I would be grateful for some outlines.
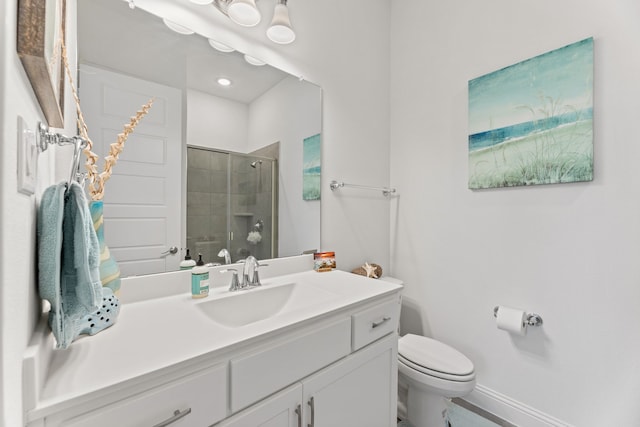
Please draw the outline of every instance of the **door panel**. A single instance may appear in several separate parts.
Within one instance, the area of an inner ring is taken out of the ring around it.
[[[128,138],[110,179],[105,183],[104,202],[105,241],[120,266],[122,277],[177,270],[180,262],[180,253],[162,255],[171,246],[183,247],[181,236],[182,174],[181,170],[182,148],[182,98],[180,90],[82,64],[80,70],[80,93],[83,111],[94,146],[93,150],[98,156],[98,171],[103,172],[104,158],[109,152],[110,144],[116,141],[123,128],[150,98],[154,98],[153,106]]]

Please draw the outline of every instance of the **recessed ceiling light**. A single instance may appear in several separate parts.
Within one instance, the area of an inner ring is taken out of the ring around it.
[[[226,53],[233,52],[235,49],[225,44],[224,44],[212,39],[208,39],[210,45],[217,50]]]
[[[219,85],[224,86],[230,86],[232,82],[231,81],[231,80],[227,78],[221,77],[220,79],[219,77],[217,81]]]
[[[212,3],[213,0],[190,0],[192,3],[200,5],[206,5]]]
[[[175,23],[163,17],[163,21],[167,27],[168,27],[172,30],[180,34],[187,35],[193,34],[195,32],[188,28],[181,25]]]

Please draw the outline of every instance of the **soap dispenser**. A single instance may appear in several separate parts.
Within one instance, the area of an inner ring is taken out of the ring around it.
[[[192,269],[196,265],[196,261],[191,258],[189,249],[187,248],[186,250],[186,254],[184,260],[180,262],[180,270]]]
[[[195,267],[192,268],[191,273],[191,282],[192,298],[203,298],[208,296],[209,290],[209,269],[204,264],[202,258],[202,254],[199,254],[199,257]]]

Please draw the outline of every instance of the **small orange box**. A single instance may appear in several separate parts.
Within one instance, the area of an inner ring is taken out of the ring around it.
[[[336,268],[335,252],[320,252],[314,254],[314,270],[319,272],[330,271]]]

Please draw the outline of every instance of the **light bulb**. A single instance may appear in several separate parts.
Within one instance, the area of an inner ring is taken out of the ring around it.
[[[275,43],[282,44],[288,44],[294,41],[296,36],[295,33],[291,27],[287,5],[281,2],[275,6],[273,19],[270,26],[267,31],[268,38]]]
[[[228,9],[228,14],[231,20],[239,25],[250,27],[257,25],[260,21],[261,15],[255,4],[255,0],[233,0]]]
[[[219,51],[227,53],[232,52],[235,50],[235,49],[227,45],[212,39],[209,39],[209,44],[214,48]]]
[[[188,28],[181,25],[175,23],[163,17],[163,21],[167,27],[176,32],[180,34],[187,35],[193,34],[195,32]]]
[[[262,66],[266,64],[266,62],[251,56],[245,54],[244,57],[246,61],[247,62],[252,65],[257,66]]]

